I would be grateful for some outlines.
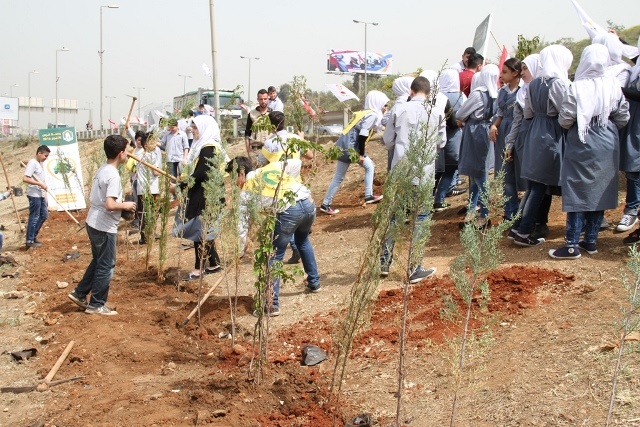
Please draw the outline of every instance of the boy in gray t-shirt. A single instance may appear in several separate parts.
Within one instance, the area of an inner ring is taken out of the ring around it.
[[[117,311],[107,308],[106,303],[116,259],[116,245],[117,227],[122,210],[135,211],[137,205],[133,202],[123,202],[121,180],[117,169],[118,165],[126,162],[127,158],[125,150],[129,142],[124,137],[117,135],[109,135],[104,142],[104,150],[108,161],[97,170],[92,184],[90,196],[90,207],[86,221],[86,227],[90,242],[93,257],[76,289],[68,295],[73,302],[84,309],[87,314],[116,315]],[[88,304],[86,298],[90,293],[91,298]]]

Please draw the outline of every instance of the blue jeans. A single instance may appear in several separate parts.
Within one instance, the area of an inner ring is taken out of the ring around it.
[[[109,233],[97,230],[86,224],[87,232],[90,240],[92,255],[92,259],[86,270],[84,275],[78,284],[74,292],[81,299],[85,299],[88,294],[91,293],[91,298],[89,304],[93,307],[100,307],[106,304],[111,280],[115,266],[116,260],[116,233]]]
[[[504,197],[507,199],[504,206],[504,215],[506,219],[510,219],[517,214],[518,208],[517,178],[515,172],[514,160],[513,161],[503,163],[503,170],[505,171],[504,180]]]
[[[416,221],[413,232],[412,243],[412,250],[417,251],[418,255],[415,259],[421,259],[424,251],[424,247],[414,247],[420,241],[422,234],[422,222],[429,217],[429,212],[424,212],[417,215]],[[390,230],[385,237],[385,241],[382,247],[382,254],[380,260],[381,266],[386,267],[390,266],[392,262],[395,242],[392,230]],[[410,266],[409,269],[412,272],[422,267],[420,263],[416,266]],[[391,228],[395,227],[395,215],[391,221]]]
[[[528,181],[528,189],[523,198],[520,204],[520,209],[522,213],[521,217],[514,223],[513,227],[520,235],[527,236],[532,232],[539,214],[539,210],[544,198],[545,198],[547,186],[544,184],[533,181]]]
[[[179,176],[179,168],[180,162],[169,162],[167,163],[169,171],[169,172],[172,176],[177,177]]]
[[[29,243],[33,243],[39,232],[41,227],[48,217],[47,203],[46,198],[28,196],[29,202],[29,216],[27,225],[26,242]]]
[[[624,214],[634,215],[638,215],[638,208],[640,205],[640,172],[625,172],[626,180],[626,202],[624,210]]]
[[[292,234],[300,255],[304,270],[307,276],[307,287],[310,289],[317,289],[320,287],[315,254],[309,237],[309,233],[316,216],[316,206],[310,198],[297,202],[282,213],[277,214],[273,242],[275,254],[271,261],[282,261],[287,247],[290,241]],[[273,290],[273,300],[271,306],[273,308],[279,308],[279,295],[280,279],[278,278],[271,283]],[[267,303],[267,309],[271,305]]]
[[[350,165],[350,163],[346,163],[341,161],[337,161],[336,171],[327,191],[327,192],[323,201],[323,205],[327,206],[331,205],[332,200],[337,192],[339,187],[343,180]],[[374,168],[375,166],[373,162],[369,157],[365,157],[362,165],[360,165],[365,171],[364,181],[365,197],[373,195],[373,188]]]
[[[475,177],[469,176],[470,188],[469,206],[473,209],[479,204],[480,206],[480,218],[486,218],[488,214],[488,209],[480,197],[480,192],[486,193],[486,185],[487,177],[486,175],[482,177]]]
[[[447,193],[452,190],[452,183],[455,188],[454,177],[457,171],[446,171],[442,173],[436,189],[434,203],[444,203],[445,198]]]
[[[584,241],[587,243],[596,243],[602,220],[604,216],[604,211],[592,211],[588,212],[567,212],[565,241],[567,247],[577,247],[583,226],[585,227],[585,234]]]

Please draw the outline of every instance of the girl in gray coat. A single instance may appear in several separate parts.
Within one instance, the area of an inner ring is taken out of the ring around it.
[[[563,100],[559,116],[559,124],[568,131],[561,173],[563,211],[567,212],[565,246],[558,249],[549,251],[549,256],[558,259],[578,259],[581,255],[581,249],[590,254],[597,253],[596,242],[599,229],[605,210],[617,207],[618,183],[619,148],[618,130],[629,121],[628,104],[623,95],[618,81],[613,77],[605,77],[605,69],[609,56],[606,47],[596,44],[586,47],[582,54],[574,82],[567,92]],[[579,240],[583,224],[586,220],[584,241]]]

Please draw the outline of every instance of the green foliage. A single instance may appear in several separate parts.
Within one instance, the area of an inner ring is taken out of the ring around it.
[[[164,273],[164,266],[168,256],[169,223],[170,217],[170,189],[171,183],[169,178],[165,175],[161,175],[159,178],[160,194],[158,202],[158,207],[160,215],[160,237],[158,241],[157,283],[163,283],[165,278]],[[163,161],[165,168],[165,172],[168,172],[167,163]]]
[[[531,54],[536,51],[541,42],[540,37],[536,35],[530,39],[525,38],[522,34],[518,34],[517,39],[517,44],[515,53],[515,57],[520,60],[522,60]]]
[[[614,31],[617,33],[619,33],[625,30],[625,26],[616,24],[610,19],[609,19],[605,22],[607,22],[607,29],[610,30]]]
[[[623,276],[623,285],[627,293],[628,302],[628,306],[622,309],[623,322],[620,326],[620,339],[618,343],[618,352],[613,377],[609,405],[606,422],[606,426],[611,425],[617,393],[616,391],[618,379],[622,369],[622,359],[626,349],[633,346],[627,339],[631,333],[640,331],[640,253],[636,245],[630,248],[629,253],[630,259],[627,264],[627,268],[631,274],[631,281]],[[640,347],[636,343],[636,352]]]
[[[462,302],[463,312],[458,312],[458,305],[453,303],[451,299],[446,300],[442,312],[445,319],[451,320],[463,330],[462,334],[449,342],[449,347],[457,362],[451,365],[455,380],[451,417],[451,426],[455,421],[459,393],[461,389],[472,385],[472,371],[465,370],[465,365],[473,362],[473,354],[468,351],[478,347],[478,337],[470,331],[470,323],[473,309],[477,305],[481,309],[485,308],[490,298],[490,291],[489,284],[486,278],[489,272],[496,269],[502,261],[503,254],[499,247],[499,243],[505,231],[509,230],[515,219],[509,220],[500,220],[502,209],[506,200],[503,195],[504,181],[504,171],[500,171],[493,180],[488,180],[486,191],[480,191],[480,198],[489,209],[493,216],[494,226],[478,230],[475,226],[475,221],[469,221],[461,232],[461,241],[464,251],[451,262],[450,274]],[[469,212],[475,213],[475,206],[468,206]]]
[[[25,136],[19,136],[13,143],[13,148],[17,149],[26,147],[31,144],[39,140],[35,137]]]

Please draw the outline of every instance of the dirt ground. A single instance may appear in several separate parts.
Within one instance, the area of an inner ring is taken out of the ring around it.
[[[117,317],[88,316],[66,298],[91,260],[87,233],[79,229],[64,212],[52,212],[41,233],[43,248],[26,250],[10,201],[0,202],[0,224],[4,224],[4,253],[15,257],[17,266],[5,265],[0,269],[1,387],[35,385],[46,375],[71,340],[76,344],[54,378],[85,377],[41,392],[0,394],[0,425],[5,426],[305,426],[328,427],[336,414],[339,426],[361,413],[371,414],[374,425],[389,426],[395,419],[400,317],[402,302],[399,271],[392,267],[391,275],[381,282],[369,329],[356,340],[343,387],[342,405],[337,409],[327,399],[334,358],[313,367],[301,366],[301,350],[310,343],[331,352],[333,333],[359,266],[359,257],[370,235],[370,219],[375,206],[362,206],[362,170],[352,165],[333,205],[341,214],[332,217],[319,213],[311,235],[321,276],[322,292],[307,295],[301,278],[281,290],[281,315],[270,320],[269,358],[263,383],[257,386],[248,377],[255,320],[251,315],[253,287],[252,260],[245,256],[238,279],[238,332],[234,348],[229,337],[229,295],[236,281],[231,268],[204,278],[205,290],[227,274],[202,309],[200,326],[195,318],[181,326],[199,296],[196,282],[178,283],[178,278],[193,266],[193,250],[172,239],[166,281],[159,284],[144,265],[145,248],[134,243],[138,236],[127,236],[125,221],[118,238],[118,258],[108,303],[119,312]],[[609,229],[600,234],[598,254],[571,261],[554,261],[546,252],[563,244],[564,219],[558,198],[553,200],[549,242],[534,248],[517,248],[504,238],[505,263],[490,275],[491,300],[486,310],[475,309],[472,324],[479,341],[471,350],[459,397],[456,426],[604,426],[617,352],[615,345],[628,295],[621,282],[628,256],[620,235]],[[450,345],[460,333],[456,325],[442,318],[443,297],[457,295],[448,274],[449,263],[460,251],[457,210],[466,202],[465,195],[447,199],[453,207],[437,214],[423,264],[438,268],[437,276],[412,288],[401,420],[407,426],[448,426],[456,381],[452,369],[455,352]],[[629,342],[633,347],[623,358],[618,381],[613,426],[640,426],[640,356],[637,342]],[[22,180],[18,161],[32,157],[35,146],[14,150],[3,145],[4,160],[12,185]],[[334,165],[321,163],[310,185],[318,205],[334,172]],[[385,165],[385,151],[375,139],[367,148],[377,165]],[[36,347],[37,355],[20,363],[13,361],[9,352]],[[605,214],[611,224],[620,218],[625,193],[620,193],[621,207]],[[27,197],[17,197],[17,205],[24,222]],[[78,250],[80,258],[67,260],[65,255]],[[230,154],[242,153],[243,147],[233,146]],[[83,224],[85,211],[76,215]],[[81,144],[96,148],[97,142]],[[384,173],[377,172],[378,185]]]

